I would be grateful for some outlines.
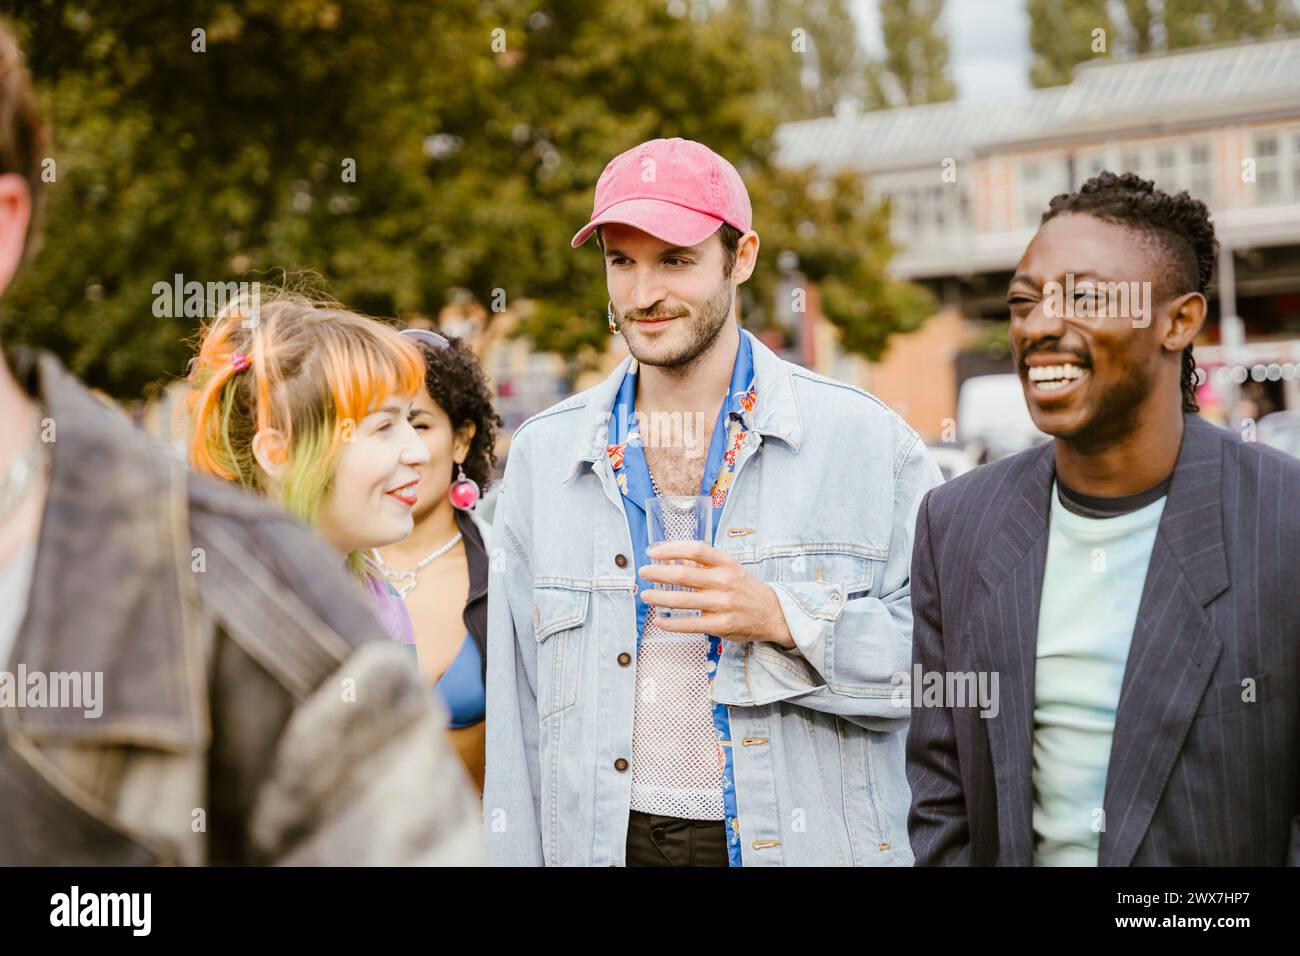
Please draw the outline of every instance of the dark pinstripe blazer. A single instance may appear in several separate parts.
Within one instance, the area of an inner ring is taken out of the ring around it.
[[[1121,689],[1106,785],[1100,865],[1275,865],[1300,863],[1298,688],[1300,684],[1300,461],[1188,415],[1178,460],[1153,548]],[[1050,442],[932,489],[920,505],[911,572],[914,660],[925,671],[997,671],[1001,708],[995,717],[980,718],[978,707],[913,707],[907,746],[912,802],[908,828],[917,864],[1031,865],[1034,847],[1031,778],[1036,632],[1046,553],[1054,453]],[[1255,680],[1255,702],[1243,702],[1243,680]]]

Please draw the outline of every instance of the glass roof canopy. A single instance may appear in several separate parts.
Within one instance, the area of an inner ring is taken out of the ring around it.
[[[1173,127],[1218,119],[1300,113],[1300,35],[1117,60],[1101,59],[1078,66],[1071,83],[997,101],[974,103],[952,102],[833,116],[785,124],[776,129],[777,161],[788,167],[816,166],[830,174],[846,169],[875,172],[929,164],[943,158],[992,152],[1006,146],[1044,141],[1093,139],[1129,130]]]

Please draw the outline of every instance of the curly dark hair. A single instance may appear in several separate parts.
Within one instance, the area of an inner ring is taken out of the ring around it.
[[[430,397],[448,416],[454,429],[458,429],[467,421],[475,423],[476,428],[463,467],[466,475],[477,483],[482,491],[486,491],[492,481],[496,459],[495,449],[497,433],[503,422],[494,409],[492,394],[476,355],[456,336],[445,336],[451,344],[449,348],[435,349],[423,344],[418,345],[426,360],[426,389]]]
[[[1207,293],[1213,277],[1218,251],[1213,223],[1205,203],[1192,197],[1184,190],[1173,196],[1156,188],[1154,183],[1130,172],[1120,174],[1104,171],[1082,183],[1078,192],[1054,196],[1042,218],[1043,224],[1058,215],[1071,213],[1086,214],[1111,223],[1133,227],[1158,251],[1161,262],[1156,299],[1161,300],[1191,292]],[[1194,412],[1200,410],[1196,398],[1196,365],[1190,343],[1183,351],[1181,374],[1183,411]]]

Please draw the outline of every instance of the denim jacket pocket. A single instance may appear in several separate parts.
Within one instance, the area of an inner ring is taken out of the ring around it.
[[[739,559],[743,567],[760,580],[770,583],[819,583],[829,585],[841,585],[848,600],[866,596],[875,582],[876,569],[883,559],[855,546],[817,543],[765,549],[754,556],[744,556]]]
[[[537,699],[539,718],[545,718],[573,706],[577,702],[581,667],[583,627],[589,612],[591,593],[588,589],[549,586],[533,588],[534,631],[537,644]]]

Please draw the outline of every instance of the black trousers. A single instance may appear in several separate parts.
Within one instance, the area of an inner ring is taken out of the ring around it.
[[[724,821],[701,821],[654,815],[630,811],[626,851],[626,865],[630,867],[723,867],[729,866]]]

